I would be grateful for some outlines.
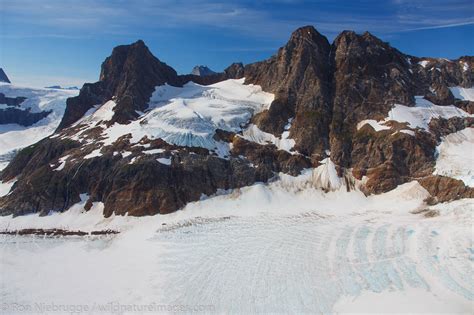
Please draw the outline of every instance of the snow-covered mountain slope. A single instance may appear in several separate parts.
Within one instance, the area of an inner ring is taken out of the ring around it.
[[[474,128],[467,128],[455,133],[450,134],[443,138],[441,143],[437,148],[438,156],[436,162],[435,170],[434,174],[446,176],[462,180],[467,186],[474,187]]]
[[[4,168],[10,159],[12,153],[17,150],[35,143],[45,137],[53,133],[61,121],[66,105],[66,99],[77,95],[79,91],[73,91],[49,89],[41,89],[22,87],[10,84],[0,84],[0,93],[2,93],[7,97],[11,98],[22,97],[27,98],[17,106],[11,106],[4,104],[0,104],[0,110],[16,109],[33,113],[50,112],[47,116],[30,126],[22,126],[18,124],[0,124],[0,169]]]
[[[455,98],[467,101],[474,101],[474,87],[469,88],[457,87],[451,87],[450,89]]]
[[[244,79],[238,80],[228,80],[207,86],[202,86],[191,82],[182,87],[175,87],[168,85],[158,86],[151,97],[147,111],[141,114],[139,118],[126,125],[116,123],[108,127],[104,125],[113,118],[115,105],[114,101],[109,101],[77,122],[76,125],[83,125],[78,133],[71,138],[81,140],[84,132],[99,125],[103,126],[102,143],[106,145],[111,145],[119,138],[129,133],[131,134],[131,143],[137,143],[145,136],[151,139],[162,139],[169,143],[181,146],[205,148],[211,150],[219,151],[221,145],[214,139],[215,131],[219,129],[231,132],[239,132],[254,114],[268,108],[274,97],[273,94],[263,92],[259,86],[249,85],[244,85]]]
[[[270,133],[267,133],[261,130],[254,124],[250,124],[242,133],[242,137],[247,140],[263,145],[267,144],[271,144],[275,145],[278,149],[288,151],[286,152],[294,153],[293,148],[295,145],[295,140],[289,138],[289,130],[291,126],[291,117],[285,127],[285,131],[282,133],[281,137],[277,137]]]
[[[443,106],[436,105],[426,99],[422,96],[416,96],[415,99],[416,103],[414,107],[399,104],[395,104],[393,108],[388,112],[388,117],[381,121],[371,120],[364,120],[358,123],[357,129],[359,129],[368,123],[377,131],[391,129],[386,124],[390,121],[394,121],[402,123],[408,123],[408,127],[415,129],[416,128],[420,128],[428,131],[430,121],[435,118],[439,118],[448,119],[454,117],[474,117],[474,115],[470,114],[459,108],[453,105]],[[474,89],[465,89],[458,87],[460,88],[451,88],[459,91],[470,91]],[[469,96],[468,92],[462,92]]]
[[[289,313],[329,313],[352,310],[353,305],[360,313],[373,310],[373,301],[381,299],[389,303],[393,312],[413,311],[422,312],[469,312],[474,298],[472,283],[472,200],[466,199],[426,208],[423,201],[429,194],[416,182],[406,183],[390,193],[367,197],[358,191],[346,192],[345,188],[327,193],[314,189],[311,171],[296,178],[282,174],[281,180],[268,184],[258,184],[187,205],[183,210],[169,215],[140,218],[117,216],[104,219],[102,215],[103,204],[97,201],[88,212],[84,211],[87,195],[67,212],[45,216],[0,217],[0,229],[43,228],[58,228],[87,231],[112,229],[121,231],[120,235],[52,238],[2,236],[0,268],[3,272],[3,282],[11,284],[0,288],[5,303],[30,304],[34,301],[53,301],[57,304],[106,305],[111,301],[124,305],[153,303],[167,305],[208,305],[210,313],[255,313],[266,312]],[[60,264],[62,268],[51,268],[51,261]],[[46,281],[48,285],[47,291],[39,284]],[[64,291],[65,281],[72,287]]]

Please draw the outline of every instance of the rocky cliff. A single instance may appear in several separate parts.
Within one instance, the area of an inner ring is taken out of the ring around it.
[[[87,198],[89,207],[95,202],[104,202],[106,216],[113,214],[149,215],[175,211],[187,203],[215,193],[220,189],[232,189],[270,180],[282,172],[297,176],[303,169],[318,167],[328,156],[336,168],[338,175],[346,179],[348,188],[354,187],[354,181],[367,194],[386,192],[409,180],[417,180],[439,201],[474,196],[473,189],[462,181],[435,174],[437,147],[445,136],[473,126],[471,90],[474,76],[474,57],[462,57],[456,60],[422,58],[406,55],[369,33],[359,34],[349,31],[342,32],[332,44],[310,25],[294,31],[286,45],[268,60],[247,65],[235,63],[222,72],[204,76],[192,75],[180,76],[170,67],[153,56],[142,41],[129,45],[116,47],[103,64],[99,81],[82,87],[79,96],[69,99],[62,122],[54,135],[21,151],[1,174],[2,181],[17,179],[10,193],[0,199],[0,213],[18,215],[35,212],[64,211],[82,198]]]

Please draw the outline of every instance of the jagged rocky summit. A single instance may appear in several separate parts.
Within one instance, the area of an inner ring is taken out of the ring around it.
[[[202,76],[206,76],[216,74],[216,73],[206,66],[202,65],[198,65],[193,68],[191,72],[192,75]]]
[[[77,97],[69,98],[64,116],[55,134],[21,151],[1,174],[2,181],[16,180],[9,194],[0,199],[0,214],[22,214],[65,210],[85,198],[87,210],[96,202],[104,202],[104,214],[151,215],[176,211],[188,203],[213,194],[219,189],[231,189],[271,180],[281,172],[296,176],[305,169],[314,168],[315,187],[327,190],[338,184],[350,189],[356,186],[367,194],[386,192],[407,181],[418,180],[432,195],[430,203],[474,196],[474,190],[467,183],[437,167],[437,148],[447,135],[472,129],[474,120],[472,94],[474,57],[467,56],[454,60],[415,57],[404,54],[369,33],[359,34],[345,30],[331,43],[310,25],[294,31],[286,45],[268,60],[247,65],[236,62],[220,73],[205,75],[178,75],[175,70],[152,55],[143,41],[116,47],[103,64],[98,82],[85,84]]]

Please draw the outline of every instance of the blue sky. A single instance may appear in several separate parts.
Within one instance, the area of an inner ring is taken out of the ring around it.
[[[464,55],[474,55],[474,0],[454,0],[450,1],[428,0],[373,0],[351,1],[318,0],[314,1],[296,0],[247,0],[233,1],[211,0],[74,0],[0,0],[0,64],[14,82],[25,85],[42,86],[55,84],[80,86],[84,82],[97,82],[101,63],[115,45],[131,43],[139,39],[144,40],[156,57],[172,66],[180,73],[188,73],[195,64],[205,64],[218,72],[234,61],[249,63],[267,58],[286,42],[293,30],[300,26],[312,24],[331,41],[340,31],[350,29],[359,32],[369,31],[406,53],[421,56],[455,58]]]

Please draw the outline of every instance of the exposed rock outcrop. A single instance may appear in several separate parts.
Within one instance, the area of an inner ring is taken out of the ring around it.
[[[245,74],[246,82],[261,85],[263,90],[275,93],[275,99],[269,110],[265,111],[254,117],[254,121],[263,131],[279,135],[283,132],[285,126],[290,118],[294,118],[290,131],[290,137],[296,140],[296,150],[306,155],[316,154],[321,155],[328,146],[329,127],[331,114],[331,62],[329,57],[331,48],[327,38],[323,36],[311,26],[306,26],[295,31],[286,45],[280,49],[276,55],[265,61],[245,66]]]
[[[85,84],[77,97],[68,100],[65,114],[57,130],[59,130],[69,126],[81,117],[91,108],[95,105],[100,105],[114,96],[116,102],[115,113],[111,122],[125,123],[138,117],[137,111],[142,111],[146,109],[149,100],[156,86],[166,83],[176,86],[181,86],[181,83],[175,70],[153,56],[146,46],[143,41],[139,40],[133,44],[115,47],[110,57],[106,58],[102,65],[99,81],[92,84]]]
[[[4,94],[0,92],[0,103],[9,106],[6,108],[0,109],[0,124],[16,124],[27,127],[32,125],[49,115],[52,111],[31,112],[29,108],[21,109],[20,106],[27,98],[25,97],[8,97]]]
[[[0,104],[4,104],[9,106],[13,106],[17,107],[21,105],[26,99],[26,97],[13,97],[15,98],[10,97],[6,97],[5,94],[1,93],[0,94]]]
[[[46,117],[52,112],[50,111],[44,111],[36,113],[28,110],[22,110],[15,108],[9,108],[5,109],[0,109],[0,124],[16,124],[27,127],[32,125]]]
[[[474,198],[474,188],[468,187],[460,180],[455,179],[448,177],[436,175],[428,176],[418,180],[421,185],[431,194],[431,196],[435,197],[437,202],[443,202],[465,198]]]

